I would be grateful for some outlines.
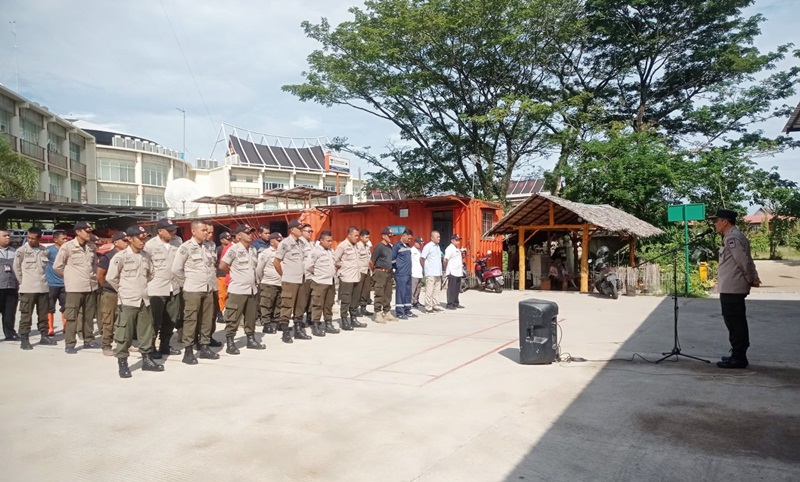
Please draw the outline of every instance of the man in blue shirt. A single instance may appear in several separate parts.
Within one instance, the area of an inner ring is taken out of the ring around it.
[[[62,324],[66,301],[66,292],[63,278],[56,273],[53,268],[53,264],[60,248],[66,240],[66,233],[62,230],[53,231],[53,242],[55,243],[47,248],[48,260],[45,271],[46,275],[46,279],[49,287],[48,336],[54,336],[54,318],[56,302],[58,300],[60,307],[60,312],[62,316]]]
[[[258,227],[258,236],[251,244],[252,247],[256,249],[257,253],[260,253],[270,247],[270,240],[269,238],[271,233],[269,228],[263,225]]]
[[[395,305],[397,315],[399,319],[405,319],[418,316],[411,312],[412,303],[411,302],[412,292],[411,288],[412,284],[412,256],[410,243],[413,238],[413,232],[407,228],[402,234],[400,240],[392,247],[392,258],[395,269],[396,292],[395,296],[396,300]]]

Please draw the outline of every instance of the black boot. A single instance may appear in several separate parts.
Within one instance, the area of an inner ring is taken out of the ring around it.
[[[307,334],[305,330],[306,324],[301,321],[295,321],[294,328],[295,332],[294,333],[294,339],[308,340],[313,338]]]
[[[162,355],[181,355],[181,350],[173,349],[170,344],[171,336],[168,338],[160,340],[159,353]]]
[[[323,330],[320,322],[314,322],[312,326],[312,335],[315,336],[320,337],[324,337],[325,335],[325,331]]]
[[[746,356],[746,349],[744,350],[732,350],[732,354],[728,357],[722,357],[722,361],[716,363],[719,368],[732,369],[743,369],[748,367],[749,363]]]
[[[367,324],[359,322],[355,315],[351,313],[350,316],[350,324],[355,328],[362,328],[367,327]]]
[[[262,330],[263,333],[271,334],[275,334],[277,331],[277,323],[273,322],[266,322],[268,323],[264,323]]]
[[[285,323],[281,325],[282,331],[282,341],[285,343],[289,343],[287,344],[293,343],[293,340],[291,330],[288,323]]]
[[[48,345],[53,346],[57,345],[57,343],[52,337],[45,334],[42,334],[40,338],[39,345]]]
[[[325,333],[332,334],[336,334],[340,333],[340,330],[335,327],[332,321],[333,320],[326,320],[324,324],[324,329]]]
[[[33,348],[30,343],[29,338],[29,334],[22,334],[20,335],[21,343],[20,348],[23,350],[32,350]]]
[[[156,363],[153,360],[150,353],[142,354],[142,371],[148,371],[161,372],[165,370],[164,366]]]
[[[235,344],[234,337],[226,337],[226,345],[227,343],[226,353],[233,355],[237,355],[241,353],[240,352],[236,346]]]
[[[368,311],[366,306],[361,306],[360,309],[360,314],[363,316],[371,316],[375,313]]]
[[[247,335],[247,343],[246,348],[249,349],[254,349],[259,350],[264,349],[267,347],[265,345],[258,342],[255,337],[255,334],[249,334],[251,335]]]
[[[118,362],[119,374],[120,378],[131,378],[131,373],[127,362],[127,358],[118,358]]]
[[[353,327],[350,322],[349,316],[345,314],[344,316],[343,314],[340,323],[341,329],[347,331],[352,331]]]
[[[210,338],[209,345],[211,347],[221,347],[223,346],[222,342],[215,340],[212,333],[209,338]]]
[[[209,345],[201,345],[199,353],[199,358],[206,359],[210,359],[214,360],[219,359],[219,355],[210,349]]]
[[[192,345],[184,348],[184,355],[182,361],[184,364],[194,365],[198,364],[198,361],[194,355]]]

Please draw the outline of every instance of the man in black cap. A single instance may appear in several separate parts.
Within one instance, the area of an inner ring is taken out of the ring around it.
[[[304,252],[299,240],[301,233],[299,220],[292,220],[288,225],[289,235],[281,241],[275,254],[274,265],[278,273],[282,278],[281,301],[281,309],[279,321],[280,328],[283,332],[282,341],[286,343],[293,343],[291,331],[289,324],[294,318],[294,338],[307,340],[312,338],[305,331],[305,323],[297,320],[302,318],[302,314],[298,309],[300,303],[298,293],[303,282],[304,270]]]
[[[123,251],[128,247],[128,241],[127,234],[123,231],[117,231],[112,236],[112,242],[115,249],[110,250],[100,257],[97,269],[97,277],[98,283],[101,289],[99,296],[98,309],[98,322],[102,327],[102,351],[105,356],[114,356],[113,346],[114,330],[117,314],[118,296],[116,290],[107,282],[106,277],[109,267],[114,256]]]
[[[65,314],[65,353],[70,354],[76,354],[78,324],[83,334],[84,348],[97,348],[94,339],[93,320],[96,313],[96,292],[97,288],[96,273],[97,261],[95,244],[90,241],[93,229],[87,221],[78,221],[75,226],[75,238],[63,244],[53,264],[54,271],[64,278],[67,295]],[[78,321],[78,314],[82,312],[82,319]]]
[[[135,225],[127,228],[128,248],[114,256],[109,267],[106,280],[118,293],[119,316],[116,321],[114,335],[117,345],[114,353],[118,361],[119,377],[130,379],[131,375],[127,361],[131,344],[136,333],[142,358],[142,371],[164,372],[164,366],[156,364],[152,358],[154,334],[148,292],[148,283],[154,279],[155,273],[152,261],[148,253],[144,251],[145,241],[149,235],[144,227]]]
[[[388,321],[397,321],[397,318],[392,315],[391,308],[393,272],[392,261],[392,249],[391,238],[393,235],[389,228],[385,228],[381,232],[382,241],[375,246],[371,256],[370,267],[373,271],[373,276],[375,283],[375,297],[374,301],[375,315],[374,322],[381,323],[385,323]]]
[[[20,313],[19,332],[21,339],[21,349],[26,350],[34,349],[29,340],[32,323],[32,318],[35,310],[37,317],[37,325],[40,336],[40,345],[53,345],[57,343],[47,335],[48,331],[47,313],[49,304],[49,289],[46,278],[47,250],[40,245],[42,230],[36,227],[32,227],[26,232],[27,243],[22,245],[16,252],[13,262],[13,269],[19,284],[19,309]]]
[[[158,337],[160,343],[157,348],[153,350],[153,358],[159,359],[164,355],[180,355],[180,350],[170,348],[170,341],[181,314],[181,293],[180,280],[172,273],[172,267],[178,248],[172,240],[176,235],[177,225],[174,221],[165,218],[156,222],[157,236],[148,241],[144,247],[144,251],[149,254],[154,266],[155,274],[154,279],[148,284],[148,295],[150,299],[152,312],[154,335]]]
[[[731,355],[723,357],[716,365],[721,368],[746,368],[748,364],[746,353],[749,346],[749,331],[746,316],[745,299],[750,292],[751,287],[758,287],[761,283],[753,261],[749,242],[745,236],[735,225],[737,216],[734,211],[722,209],[709,218],[714,221],[715,230],[723,236],[722,246],[719,252],[719,260],[717,280],[717,289],[719,293],[722,313],[725,324],[729,332],[729,339],[731,346]]]
[[[264,349],[265,345],[258,342],[255,338],[256,319],[259,311],[256,296],[258,289],[256,271],[258,256],[256,249],[250,246],[255,233],[255,229],[246,224],[241,224],[232,232],[237,242],[228,249],[219,263],[219,269],[224,272],[230,272],[231,277],[225,311],[227,354],[237,355],[240,353],[235,344],[235,338],[240,319],[244,317],[244,329],[247,340],[246,348],[251,349]]]
[[[396,286],[395,301],[395,305],[397,317],[402,320],[418,316],[411,312],[412,288],[412,267],[411,242],[413,239],[413,232],[407,228],[402,234],[400,239],[392,248],[393,256],[393,260],[395,267],[395,282]]]

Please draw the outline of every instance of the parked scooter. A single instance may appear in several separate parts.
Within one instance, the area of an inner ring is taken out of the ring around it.
[[[484,257],[479,257],[475,262],[475,274],[478,284],[478,288],[482,290],[490,290],[500,294],[503,291],[504,281],[503,273],[500,267],[487,267],[487,262],[493,251],[489,250]]]
[[[614,299],[618,299],[620,290],[622,289],[622,281],[618,276],[615,268],[609,266],[606,262],[606,258],[609,253],[609,249],[605,246],[601,246],[597,252],[597,258],[594,262],[593,275],[594,284],[599,294],[612,297]]]

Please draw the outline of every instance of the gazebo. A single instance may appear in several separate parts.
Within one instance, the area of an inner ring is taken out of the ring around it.
[[[582,242],[580,269],[580,291],[585,293],[589,291],[589,242],[593,234],[598,232],[615,234],[628,241],[630,248],[630,260],[631,266],[635,265],[634,247],[637,239],[660,235],[663,231],[654,226],[610,205],[592,205],[569,201],[558,197],[546,194],[534,194],[516,207],[491,228],[485,236],[517,234],[519,254],[519,290],[524,289],[525,275],[525,243],[539,232],[547,232],[548,236],[553,232],[569,232],[576,236],[580,234]]]

